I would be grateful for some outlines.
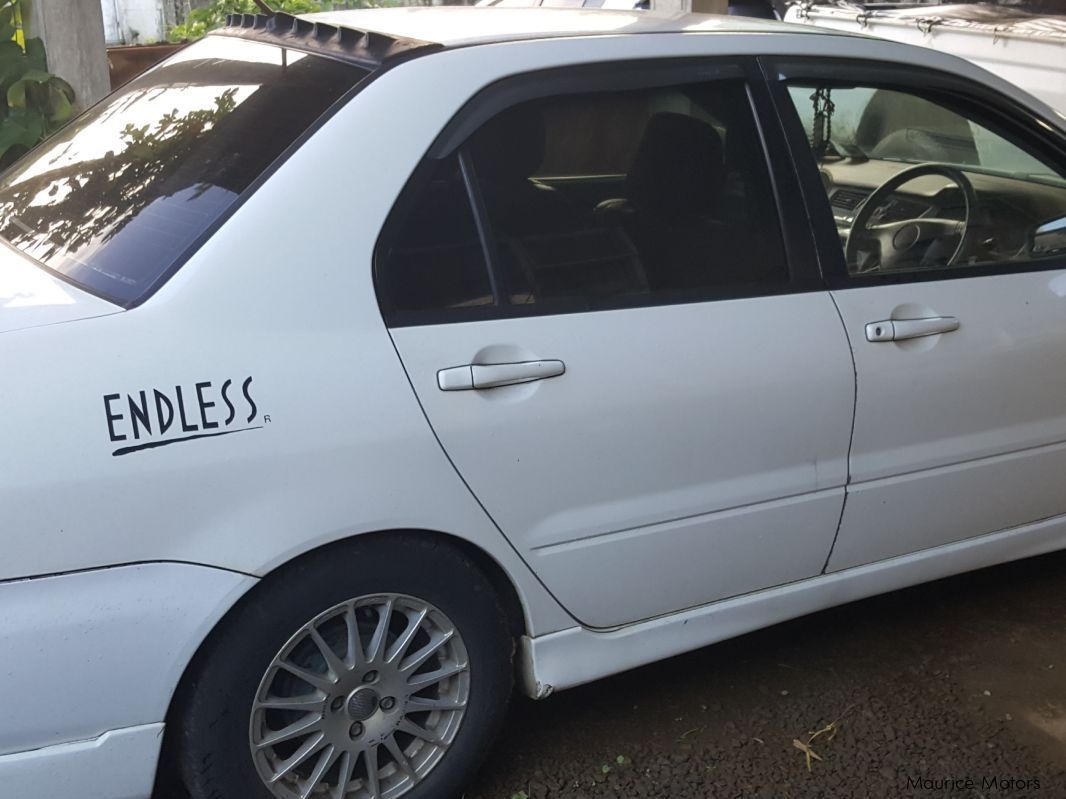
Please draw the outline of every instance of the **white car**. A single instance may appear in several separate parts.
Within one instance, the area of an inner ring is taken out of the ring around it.
[[[0,427],[4,545],[0,581],[0,794],[21,799],[129,799],[149,796],[155,779],[183,781],[194,799],[444,799],[462,790],[500,729],[512,684],[534,698],[835,604],[1066,545],[1066,131],[1047,106],[963,60],[906,45],[747,19],[530,9],[425,8],[243,17],[120,89],[0,177]]]

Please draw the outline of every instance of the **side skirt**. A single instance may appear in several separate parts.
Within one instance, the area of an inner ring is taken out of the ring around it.
[[[520,646],[522,690],[533,698],[544,698],[552,693],[589,682],[807,614],[860,599],[973,570],[1066,548],[1066,516],[1058,516],[1042,521],[768,589],[606,631],[577,626],[535,638],[523,637]]]

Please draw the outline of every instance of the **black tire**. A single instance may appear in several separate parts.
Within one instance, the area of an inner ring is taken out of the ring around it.
[[[485,575],[457,549],[445,542],[414,533],[360,538],[311,554],[264,579],[219,625],[200,652],[182,689],[170,734],[175,765],[192,799],[275,799],[258,775],[249,744],[249,719],[256,693],[271,660],[300,628],[325,610],[356,597],[382,593],[406,594],[432,604],[451,620],[465,645],[469,661],[469,697],[466,711],[455,738],[440,760],[416,786],[402,795],[403,799],[444,799],[457,795],[483,761],[501,727],[512,688],[513,641],[501,602]]]

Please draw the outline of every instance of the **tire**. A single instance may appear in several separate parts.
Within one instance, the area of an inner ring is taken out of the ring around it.
[[[172,730],[175,764],[192,799],[287,799],[305,796],[341,798],[345,772],[351,772],[343,799],[443,799],[457,795],[478,767],[500,730],[511,693],[513,642],[500,601],[485,575],[455,548],[425,536],[398,534],[357,539],[313,554],[264,579],[219,625],[201,651],[183,688]],[[372,761],[377,766],[377,786],[369,772]],[[286,699],[295,709],[277,707]],[[322,645],[334,652],[331,663]],[[286,770],[303,753],[307,758]]]

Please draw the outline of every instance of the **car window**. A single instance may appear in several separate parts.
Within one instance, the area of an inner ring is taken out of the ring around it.
[[[427,181],[414,196],[412,207],[407,210],[387,259],[387,267],[379,272],[385,294],[390,297],[393,310],[413,312],[493,305],[493,296],[488,269],[470,201],[457,157],[453,155],[432,166]]]
[[[650,90],[615,91],[546,98],[510,107],[487,122],[462,146],[478,207],[484,209],[486,238],[484,250],[498,283],[498,305],[587,308],[707,299],[722,291],[760,293],[788,283],[788,273],[770,179],[745,84],[740,80],[721,81]],[[437,309],[494,304],[486,282],[471,276],[486,263],[473,253],[473,224],[467,218],[462,225],[440,222],[454,214],[462,182],[455,164],[441,165],[396,238],[387,270],[393,308],[427,310],[434,295]],[[427,224],[416,219],[436,219],[436,242],[427,246]],[[424,279],[394,277],[414,271]],[[414,252],[424,265],[411,267]]]
[[[1023,265],[1066,253],[1057,231],[1066,223],[1066,181],[1061,168],[1043,160],[981,118],[944,101],[890,88],[796,83],[789,86],[789,95],[803,124],[828,197],[850,274],[902,273],[1006,263]]]
[[[0,179],[0,235],[11,245],[66,278],[125,306],[142,301],[195,243],[233,207],[240,197],[318,118],[367,74],[366,69],[266,44],[212,35],[124,86],[22,159]]]

